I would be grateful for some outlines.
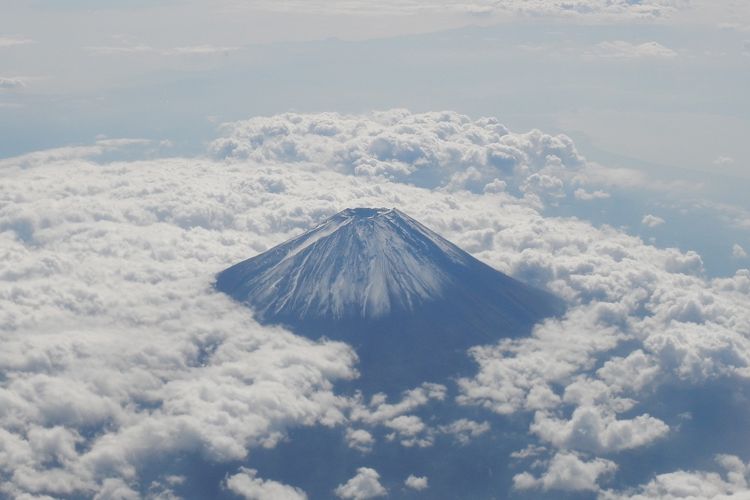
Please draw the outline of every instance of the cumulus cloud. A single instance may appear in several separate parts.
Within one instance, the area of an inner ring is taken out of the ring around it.
[[[575,258],[571,274],[559,267],[566,243],[553,243],[557,255],[548,271],[515,269],[515,275],[527,275],[552,285],[559,293],[580,304],[561,319],[548,321],[537,328],[530,339],[503,341],[497,345],[474,348],[473,354],[480,366],[478,376],[461,381],[462,393],[459,400],[465,404],[478,404],[502,414],[532,411],[535,417],[530,430],[555,447],[605,453],[651,444],[663,438],[669,430],[667,424],[645,413],[622,420],[615,415],[638,408],[636,398],[645,387],[653,387],[668,377],[697,382],[719,377],[748,376],[747,308],[741,304],[746,280],[744,272],[738,272],[734,277],[706,282],[696,257],[670,250],[657,250],[637,240],[625,238],[615,245],[611,239],[600,247],[594,240],[574,253],[593,259],[587,265]],[[638,346],[623,356],[607,356],[616,346],[627,340],[636,341]],[[581,231],[571,228],[579,245],[587,239]],[[559,409],[573,407],[567,417],[554,416]],[[607,266],[607,280],[585,278],[598,275]],[[636,256],[630,251],[652,253],[653,257]],[[531,248],[538,248],[539,240],[535,238]],[[606,265],[597,256],[611,259]],[[631,267],[631,262],[638,262],[637,270]]]
[[[586,54],[593,57],[621,59],[662,58],[673,58],[677,56],[677,52],[655,41],[640,43],[633,43],[621,40],[611,41],[600,42],[593,51]]]
[[[373,469],[365,467],[359,467],[357,471],[356,475],[349,480],[344,484],[338,486],[335,490],[336,496],[343,499],[364,500],[382,497],[387,495],[387,490],[379,483],[380,475]]]
[[[428,478],[424,476],[419,476],[409,475],[404,483],[408,488],[419,491],[425,490],[428,486]]]
[[[285,438],[290,427],[308,425],[339,426],[346,444],[366,453],[382,435],[401,446],[430,446],[438,439],[481,440],[491,419],[431,421],[423,415],[431,405],[454,403],[449,387],[426,383],[390,400],[384,395],[344,397],[333,390],[335,380],[356,377],[356,356],[346,344],[301,339],[281,329],[260,327],[246,310],[210,288],[214,273],[254,253],[261,252],[348,206],[397,206],[502,271],[558,294],[570,304],[566,315],[539,324],[530,336],[471,349],[478,372],[459,381],[458,403],[528,421],[529,457],[542,468],[517,473],[516,488],[593,490],[615,471],[618,452],[662,445],[677,429],[668,415],[657,415],[646,406],[647,397],[664,384],[746,383],[750,374],[750,280],[747,269],[719,279],[706,279],[698,253],[656,248],[615,228],[543,215],[541,201],[597,191],[580,179],[592,171],[569,139],[537,132],[515,135],[493,119],[473,120],[451,113],[414,114],[397,111],[358,116],[291,114],[230,124],[226,136],[212,144],[212,157],[97,163],[96,157],[116,141],[1,160],[0,209],[0,371],[0,467],[2,496],[92,496],[100,491],[141,497],[148,488],[141,477],[150,460],[192,454],[214,462],[242,461],[256,447],[272,447]],[[384,494],[378,473],[365,467],[336,490],[341,495]],[[230,476],[253,488],[284,487],[246,469]],[[180,486],[159,478],[165,489],[178,491]]]
[[[441,426],[440,431],[446,434],[452,435],[457,442],[464,445],[467,444],[474,439],[486,433],[490,430],[490,425],[487,421],[482,422],[478,422],[463,418],[453,422],[450,424]]]
[[[371,451],[374,444],[375,440],[371,433],[363,429],[347,429],[345,437],[348,446],[363,453],[367,453]]]
[[[271,117],[261,117],[225,125],[226,136],[213,142],[211,149],[216,158],[237,161],[271,161],[323,166],[342,173],[364,176],[376,176],[429,188],[446,188],[450,190],[489,191],[495,192],[510,188],[519,193],[559,195],[565,187],[561,178],[585,164],[569,137],[562,135],[552,136],[536,130],[523,134],[513,133],[493,118],[474,120],[452,112],[415,114],[402,109],[363,116],[342,115],[331,113],[312,115],[287,114]]]
[[[617,467],[614,462],[602,459],[587,461],[572,453],[558,453],[552,458],[546,471],[538,478],[527,472],[513,476],[514,488],[521,490],[536,489],[574,491],[597,491],[600,478],[615,471]]]
[[[225,486],[228,490],[241,497],[247,500],[305,500],[309,497],[301,490],[278,482],[268,480],[264,480],[257,477],[257,471],[245,468],[241,468],[239,472],[229,477],[225,481]]]
[[[403,446],[408,447],[416,446],[425,447],[431,446],[434,441],[434,429],[426,425],[422,418],[412,413],[433,401],[444,401],[446,394],[446,387],[439,384],[425,383],[421,386],[404,392],[401,401],[394,403],[389,403],[385,394],[379,393],[372,396],[367,404],[362,401],[362,397],[359,393],[351,403],[349,418],[353,422],[359,422],[372,427],[381,426],[390,430],[386,437],[390,441],[398,440]],[[364,435],[355,436],[369,441]],[[363,451],[372,445],[370,441]],[[358,443],[349,443],[356,448]]]
[[[645,500],[656,499],[665,500],[688,499],[714,500],[741,499],[748,498],[750,491],[748,484],[750,477],[750,467],[735,455],[717,455],[716,461],[724,473],[700,471],[679,471],[658,475],[652,480],[646,484],[625,492],[606,491],[599,497],[603,500]]]
[[[665,436],[669,429],[665,423],[646,414],[632,419],[617,420],[613,414],[608,414],[597,408],[580,406],[573,413],[569,419],[557,419],[542,412],[537,412],[534,422],[530,429],[543,440],[552,443],[559,448],[583,450],[597,452],[610,452],[639,447]]]
[[[731,157],[725,156],[718,156],[713,162],[714,165],[722,167],[726,166],[730,166],[734,164],[735,160]]]
[[[608,192],[601,190],[596,190],[592,192],[589,192],[582,188],[579,188],[574,191],[574,197],[579,200],[586,201],[601,199],[606,199],[611,196]]]
[[[737,259],[746,258],[748,255],[746,251],[742,246],[738,244],[734,244],[732,248],[732,256]]]
[[[647,214],[642,218],[641,223],[646,226],[652,228],[665,224],[666,221],[662,218],[651,214]]]

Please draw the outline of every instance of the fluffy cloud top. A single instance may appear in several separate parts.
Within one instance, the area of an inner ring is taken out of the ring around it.
[[[242,468],[238,473],[231,476],[226,479],[225,484],[226,488],[237,495],[247,500],[307,500],[307,495],[299,489],[273,481],[260,479],[256,477],[257,473],[255,470]]]
[[[375,440],[371,433],[363,429],[347,429],[346,435],[346,439],[348,446],[361,452],[366,453],[371,451],[374,444]]]
[[[738,244],[734,244],[732,248],[732,256],[739,259],[742,258],[746,258],[748,255],[746,251],[742,246]]]
[[[748,481],[750,477],[750,467],[735,455],[719,455],[715,459],[722,469],[723,474],[714,472],[680,471],[658,475],[647,484],[627,493],[616,493],[608,490],[601,496],[602,500],[650,500],[654,499],[667,500],[687,499],[702,500],[739,500],[749,498]]]
[[[581,166],[584,161],[569,138],[563,135],[552,136],[536,130],[522,134],[513,133],[493,118],[473,119],[451,112],[414,114],[404,110],[395,110],[364,116],[344,116],[336,114],[303,115],[291,114],[259,118],[225,125],[226,136],[215,141],[210,147],[215,157],[237,161],[284,162],[314,165],[347,174],[382,177],[429,188],[467,189],[476,192],[497,191],[499,181],[519,192],[549,192],[556,196],[563,188],[561,173]]]
[[[407,487],[414,490],[421,491],[428,487],[428,478],[423,476],[422,477],[411,475],[409,475],[404,483]]]
[[[365,467],[361,467],[357,469],[357,474],[344,484],[337,487],[335,491],[336,496],[343,499],[364,500],[386,496],[388,491],[379,483],[380,475],[373,469]]]
[[[588,462],[571,453],[558,453],[553,457],[548,468],[541,477],[537,478],[527,472],[519,474],[514,477],[514,487],[521,490],[539,488],[545,490],[591,491],[598,490],[597,482],[601,476],[616,470],[616,465],[611,461],[600,459],[596,459]]]
[[[665,224],[666,221],[662,218],[651,214],[646,214],[642,219],[641,223],[646,226],[652,228]]]

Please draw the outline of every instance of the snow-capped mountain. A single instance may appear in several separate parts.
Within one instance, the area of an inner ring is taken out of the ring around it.
[[[342,211],[311,230],[263,253],[226,269],[217,276],[216,288],[251,307],[260,322],[284,325],[297,333],[316,338],[322,336],[350,342],[358,351],[363,383],[379,389],[396,389],[407,381],[419,382],[460,372],[471,364],[465,352],[468,347],[526,333],[535,322],[561,311],[561,302],[551,295],[524,284],[488,266],[397,209],[354,208]]]
[[[447,265],[468,266],[470,257],[453,245],[397,210],[359,208],[345,210],[330,218],[317,227],[263,254],[236,265],[219,275],[216,287],[253,306],[261,317],[271,319],[278,317],[303,319],[324,318],[335,320],[346,318],[378,318],[393,312],[410,311],[424,302],[440,297],[452,280]]]

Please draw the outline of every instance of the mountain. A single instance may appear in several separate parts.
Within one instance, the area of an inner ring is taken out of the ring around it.
[[[562,302],[551,294],[528,286],[488,266],[397,209],[354,208],[342,211],[305,233],[256,256],[232,266],[217,275],[216,288],[252,308],[258,320],[266,324],[279,324],[308,337],[342,340],[354,346],[360,358],[358,388],[366,392],[396,393],[425,381],[439,381],[469,372],[474,366],[465,352],[469,347],[527,334],[533,325],[542,319],[563,312]]]
[[[471,346],[528,334],[535,323],[564,311],[562,301],[550,294],[522,283],[486,265],[397,209],[356,208],[342,211],[303,234],[217,274],[215,287],[251,308],[259,322],[279,325],[314,339],[325,337],[344,341],[353,346],[359,357],[360,377],[337,387],[336,393],[373,404],[388,401],[386,413],[398,408],[407,391],[427,382],[442,384],[445,394],[382,424],[351,420],[346,425],[366,428],[373,447],[365,451],[350,444],[346,428],[316,426],[293,429],[286,440],[273,449],[255,449],[245,464],[263,477],[300,487],[314,500],[332,498],[335,488],[353,476],[358,467],[371,467],[379,472],[391,498],[429,498],[439,500],[462,498],[495,498],[498,492],[511,490],[515,472],[510,454],[526,446],[528,421],[498,418],[483,408],[455,404],[457,393],[454,378],[473,374],[477,370],[467,351]],[[471,424],[488,426],[479,437],[461,443],[441,430]],[[430,441],[423,444],[409,443],[394,429],[415,424]],[[427,492],[419,492],[403,486],[407,472],[430,478]]]

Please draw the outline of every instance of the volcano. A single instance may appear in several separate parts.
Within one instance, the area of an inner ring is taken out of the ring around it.
[[[563,312],[563,303],[550,293],[529,286],[490,267],[397,209],[354,208],[340,212],[303,234],[217,274],[216,288],[253,309],[260,323],[281,325],[296,333],[315,339],[323,337],[347,342],[355,348],[360,358],[359,389],[392,393],[425,381],[437,381],[467,373],[473,366],[465,351],[472,346],[527,334],[536,322]]]

